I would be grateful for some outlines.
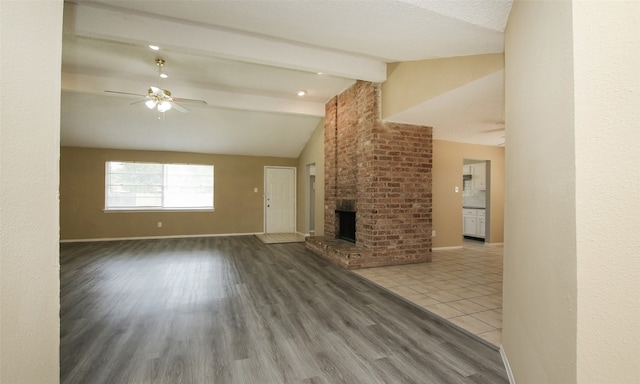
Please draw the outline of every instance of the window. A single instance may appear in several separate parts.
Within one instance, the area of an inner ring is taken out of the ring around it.
[[[210,165],[170,164],[130,162],[114,162],[108,161],[106,165],[106,191],[105,206],[106,210],[183,210],[214,209],[214,167]]]

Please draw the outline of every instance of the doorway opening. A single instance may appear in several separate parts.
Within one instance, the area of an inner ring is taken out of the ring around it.
[[[311,163],[306,166],[307,170],[308,179],[307,188],[307,215],[307,231],[311,237],[315,234],[315,205],[316,171],[316,167],[315,163]]]
[[[464,159],[462,167],[463,172],[462,181],[463,188],[462,199],[462,235],[465,239],[474,240],[490,243],[490,197],[491,189],[490,185],[491,165],[491,161],[480,159]]]

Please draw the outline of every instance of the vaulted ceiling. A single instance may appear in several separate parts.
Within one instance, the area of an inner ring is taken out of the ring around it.
[[[500,0],[455,1],[451,0],[247,1],[140,1],[78,0],[65,3],[62,74],[61,145],[151,150],[164,150],[270,156],[297,157],[314,129],[322,120],[325,102],[348,87],[357,79],[384,83],[387,73],[387,63],[502,52],[504,31],[512,1]],[[504,140],[494,135],[478,135],[487,126],[480,123],[488,118],[499,122],[503,117],[503,76],[499,73],[454,90],[397,115],[405,122],[434,126],[434,138],[497,146]],[[174,109],[164,113],[147,109],[142,102],[149,86],[158,86],[161,80],[161,88],[170,90],[173,97],[203,100],[208,104],[183,103],[191,112],[182,113]],[[157,57],[166,60],[162,70],[168,74],[168,79],[158,79]],[[103,92],[106,90],[135,94],[140,96]],[[159,45],[159,51],[150,50],[149,45]],[[305,96],[298,96],[299,89],[307,92]]]

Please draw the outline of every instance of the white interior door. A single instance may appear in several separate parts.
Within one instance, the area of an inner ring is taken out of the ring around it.
[[[265,167],[265,233],[291,233],[295,232],[296,198],[295,194],[296,184],[296,169],[287,167]]]

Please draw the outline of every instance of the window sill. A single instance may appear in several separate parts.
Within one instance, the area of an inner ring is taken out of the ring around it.
[[[186,208],[168,209],[141,209],[136,208],[132,209],[104,209],[103,212],[106,213],[156,213],[179,212],[188,212],[192,213],[209,212],[215,212],[215,209],[208,209],[210,208],[202,209],[190,209]]]

